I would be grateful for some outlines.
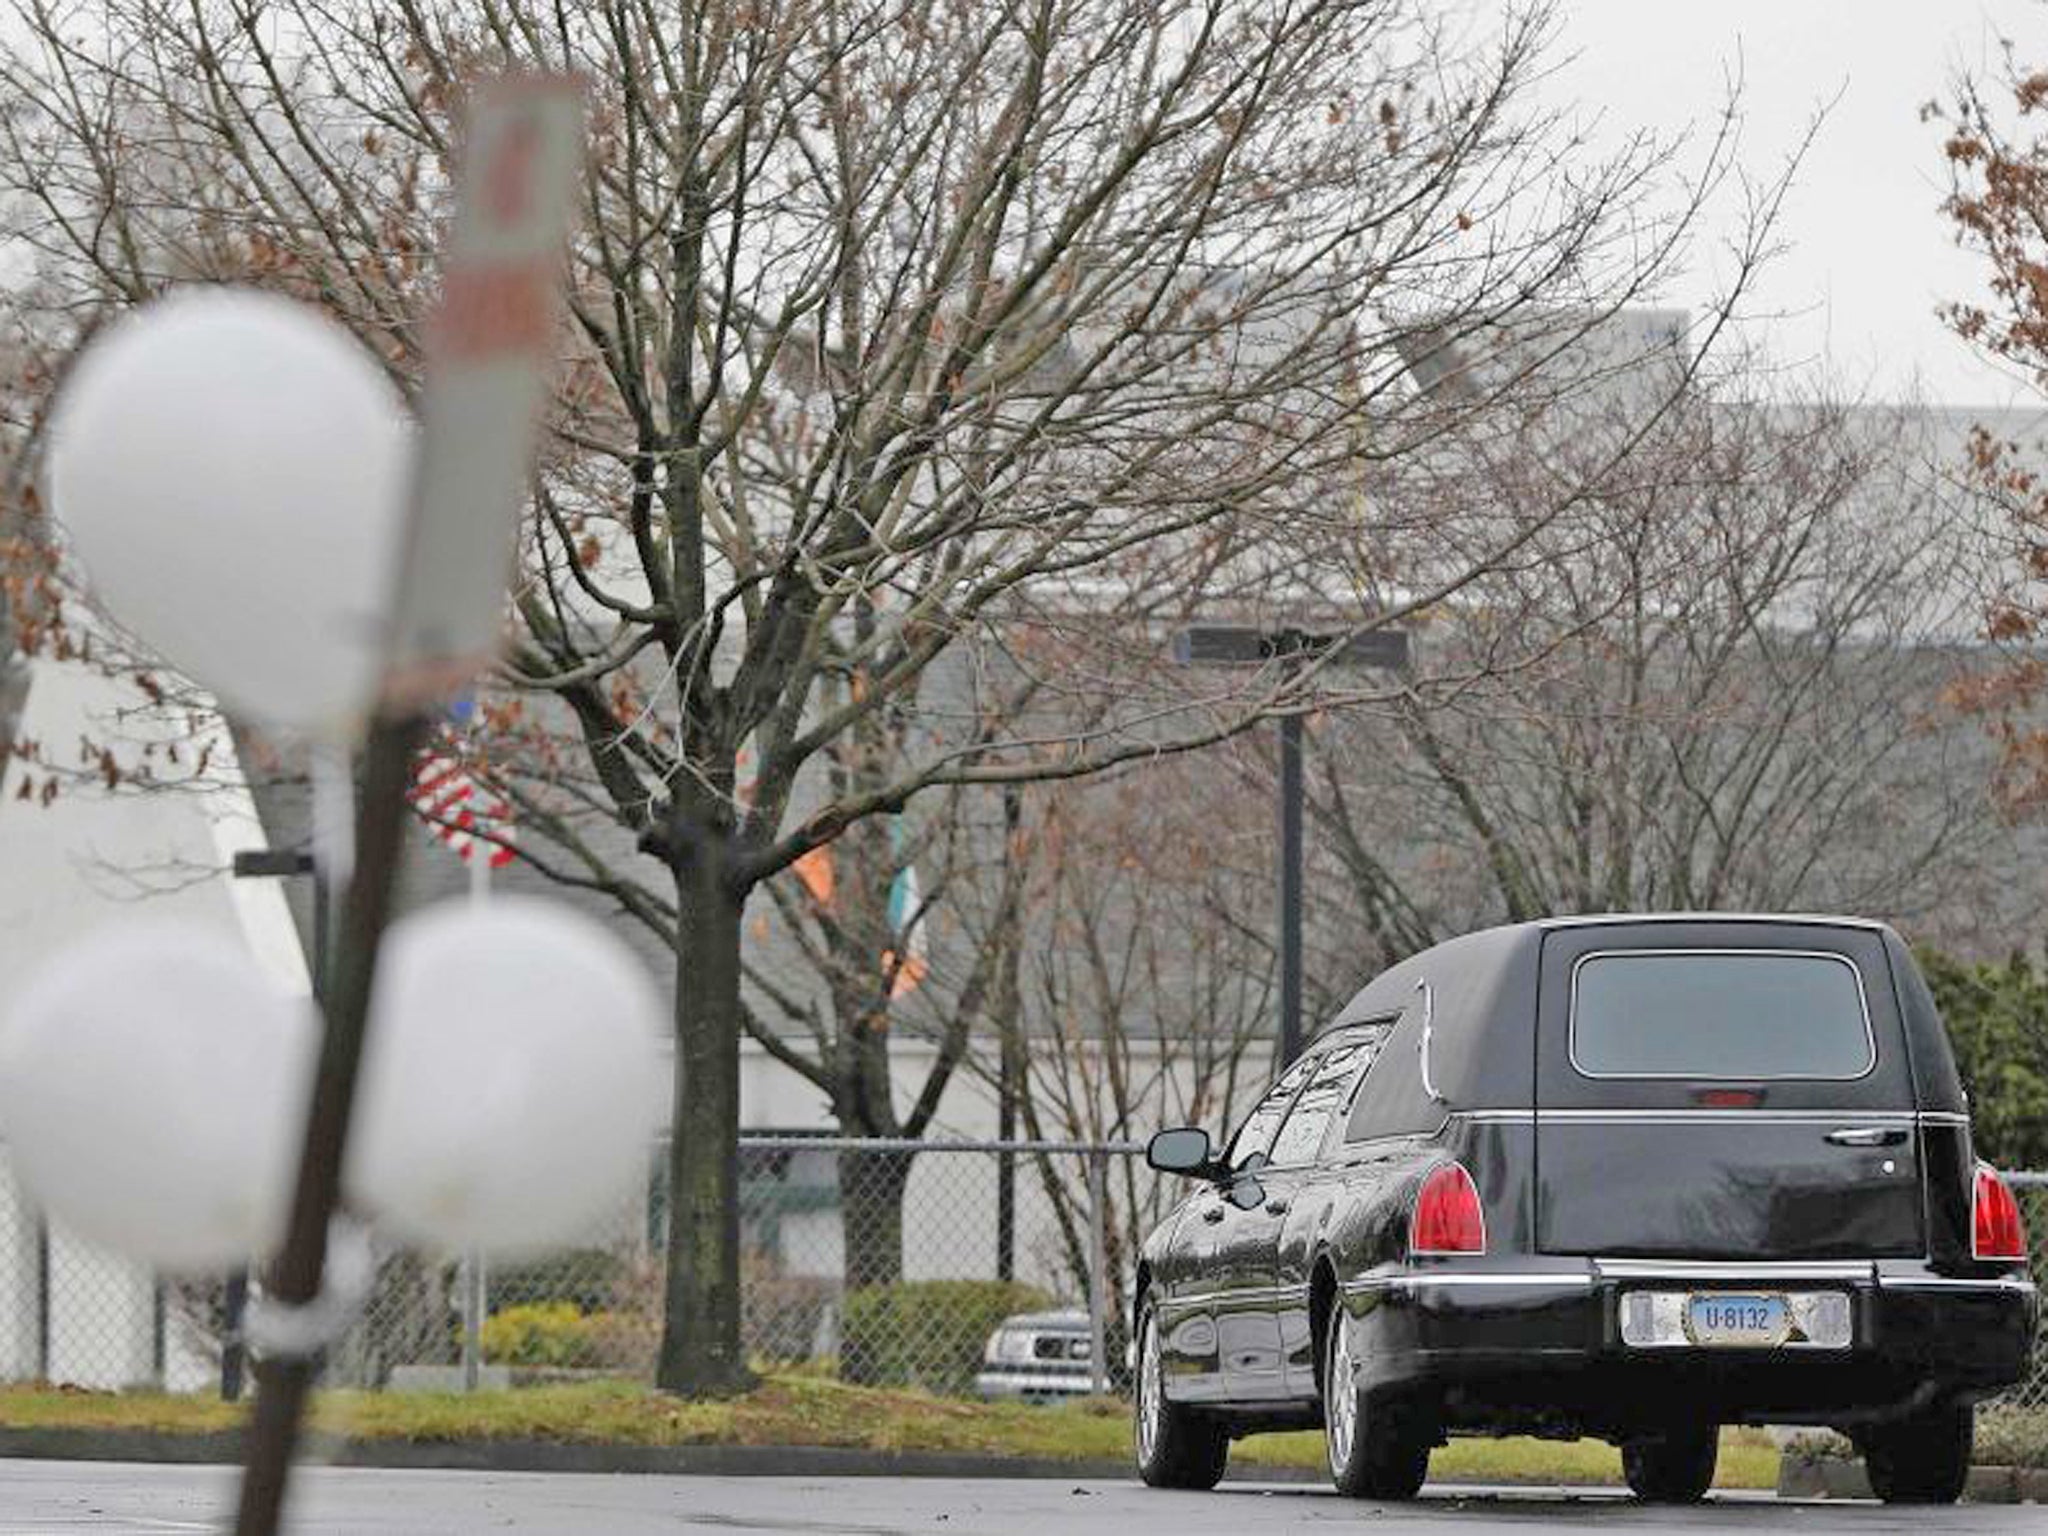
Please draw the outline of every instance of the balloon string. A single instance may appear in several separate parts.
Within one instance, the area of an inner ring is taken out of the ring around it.
[[[271,1295],[260,1295],[251,1302],[242,1327],[242,1339],[258,1358],[312,1358],[343,1340],[358,1321],[375,1281],[376,1259],[367,1231],[358,1223],[338,1214],[329,1224],[326,1261],[320,1291],[311,1302],[292,1306]]]
[[[311,775],[313,806],[314,858],[329,891],[339,894],[346,889],[352,872],[354,853],[355,789],[350,759],[346,749],[321,744],[312,748]]]

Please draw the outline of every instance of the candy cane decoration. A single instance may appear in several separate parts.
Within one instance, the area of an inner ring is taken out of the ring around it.
[[[486,869],[503,868],[516,856],[509,844],[512,825],[511,805],[504,797],[484,789],[455,759],[431,754],[421,758],[408,797],[429,824],[431,832],[467,864],[482,858]]]

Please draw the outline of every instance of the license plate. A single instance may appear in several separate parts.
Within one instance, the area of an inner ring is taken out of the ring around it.
[[[1791,1334],[1791,1315],[1786,1299],[1780,1295],[1721,1293],[1695,1293],[1689,1297],[1686,1312],[1686,1331],[1692,1343],[1701,1347],[1774,1348],[1784,1344]]]

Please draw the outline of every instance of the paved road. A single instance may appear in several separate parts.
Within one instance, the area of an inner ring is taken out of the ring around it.
[[[514,1536],[634,1536],[689,1531],[839,1533],[845,1536],[1064,1536],[1068,1533],[1234,1533],[1365,1526],[1374,1536],[1529,1535],[1533,1527],[1588,1527],[1605,1536],[1653,1532],[1799,1533],[1804,1536],[1918,1536],[1929,1532],[2012,1533],[2048,1531],[2048,1509],[2036,1506],[1897,1511],[1873,1504],[1784,1503],[1758,1495],[1729,1497],[1692,1510],[1644,1510],[1618,1494],[1431,1489],[1413,1506],[1358,1504],[1317,1489],[1230,1484],[1207,1495],[1153,1493],[1130,1484],[1051,1481],[676,1477],[644,1475],[510,1474],[323,1468],[300,1473],[289,1528],[300,1536],[399,1533],[510,1533]],[[0,1461],[0,1536],[57,1536],[78,1531],[146,1536],[215,1532],[231,1488],[231,1469],[99,1463]]]

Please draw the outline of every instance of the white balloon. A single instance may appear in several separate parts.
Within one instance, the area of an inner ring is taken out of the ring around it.
[[[367,351],[344,330],[307,306],[256,292],[216,288],[181,290],[118,322],[82,351],[52,415],[47,481],[53,503],[111,616],[234,710],[264,722],[333,736],[354,731],[379,685],[381,634],[396,573],[411,447],[402,400]]]
[[[169,1271],[215,1271],[269,1254],[282,1242],[305,1113],[317,1030],[311,1002],[279,990],[246,952],[207,929],[181,922],[147,919],[96,934],[59,953],[16,997],[0,1022],[0,1133],[24,1185],[52,1215],[87,1239]]]
[[[646,1178],[660,1079],[655,1043],[662,1012],[647,968],[623,941],[600,924],[555,903],[513,897],[478,905],[449,901],[408,917],[391,929],[380,955],[345,1184],[352,1205],[394,1234],[432,1248],[527,1252],[575,1241]]]

